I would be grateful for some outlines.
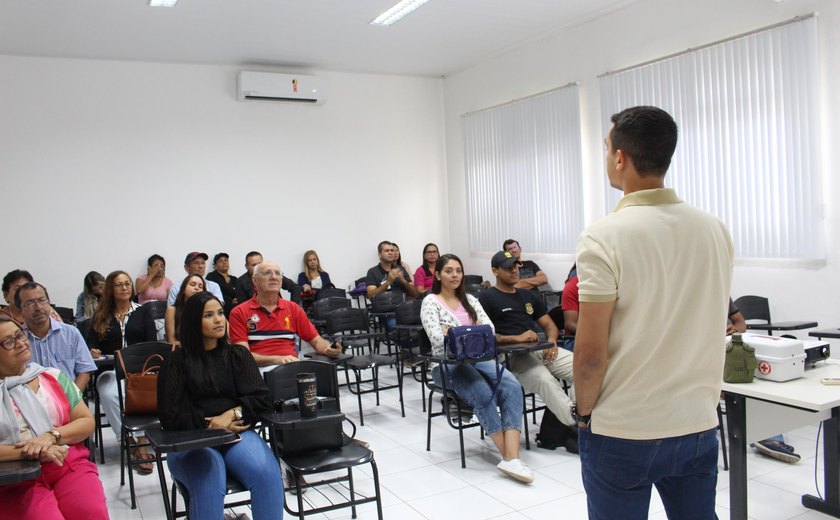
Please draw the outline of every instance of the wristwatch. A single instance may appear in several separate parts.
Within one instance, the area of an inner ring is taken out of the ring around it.
[[[590,423],[591,419],[591,414],[587,415],[579,415],[576,404],[572,404],[571,413],[573,417],[579,426],[588,427]]]
[[[233,409],[234,415],[234,420],[238,421],[243,419],[242,411],[241,407],[237,407]]]
[[[54,428],[47,432],[52,435],[55,439],[55,443],[56,445],[60,444],[61,440],[61,432]]]

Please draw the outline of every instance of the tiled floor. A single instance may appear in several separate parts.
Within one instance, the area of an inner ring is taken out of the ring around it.
[[[494,466],[499,460],[491,441],[480,439],[478,429],[466,430],[467,469],[460,468],[457,432],[447,427],[443,418],[433,418],[431,451],[425,451],[426,417],[422,411],[419,384],[406,379],[405,399],[406,417],[401,418],[396,389],[381,393],[381,405],[376,408],[372,394],[364,397],[365,426],[358,428],[357,437],[369,442],[379,465],[384,518],[391,520],[429,519],[434,520],[460,519],[537,520],[586,519],[586,502],[580,475],[579,458],[562,450],[548,451],[532,447],[530,451],[522,450],[522,459],[535,470],[536,481],[530,486],[520,484],[502,476]],[[785,438],[803,456],[800,463],[791,466],[751,452],[748,457],[750,518],[757,520],[818,519],[831,517],[803,508],[800,503],[800,494],[815,494],[814,468],[817,427],[813,426],[790,432]],[[112,433],[106,432],[106,464],[99,466],[112,519],[163,519],[164,515],[157,474],[136,477],[139,509],[130,510],[128,486],[119,486],[119,456]],[[721,461],[717,500],[717,515],[722,520],[729,518],[728,473],[723,471]],[[355,397],[343,393],[342,408],[358,425],[358,413]],[[666,519],[663,508],[654,490],[650,511],[650,519]],[[356,476],[358,489],[372,489],[372,479],[367,467]],[[376,519],[375,505],[359,506],[358,519]],[[350,519],[348,509],[311,517],[315,518]],[[531,439],[538,427],[531,426]],[[821,473],[818,484],[823,487]]]

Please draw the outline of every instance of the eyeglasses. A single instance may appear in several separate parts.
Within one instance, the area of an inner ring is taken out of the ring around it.
[[[115,283],[112,285],[116,288],[131,288],[133,284],[129,281],[125,281],[127,282],[121,282]]]
[[[0,342],[0,346],[7,351],[11,351],[15,348],[18,343],[24,343],[28,340],[27,333],[22,330],[18,330],[14,335],[3,338]]]
[[[40,305],[45,305],[43,304],[49,305],[50,302],[48,298],[42,297],[34,300],[29,300],[22,303],[21,308],[28,310]]]
[[[283,274],[281,271],[277,270],[267,270],[263,271],[260,271],[258,275],[261,276],[267,277],[271,277],[272,275],[278,278],[282,278]]]

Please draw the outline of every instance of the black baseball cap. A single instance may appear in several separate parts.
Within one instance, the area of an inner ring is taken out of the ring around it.
[[[516,265],[522,265],[510,252],[504,251],[499,251],[492,257],[491,262],[491,268],[499,268],[508,269]]]
[[[229,255],[227,253],[221,252],[214,256],[213,263],[213,264],[217,263],[220,258],[225,258],[229,259]]]

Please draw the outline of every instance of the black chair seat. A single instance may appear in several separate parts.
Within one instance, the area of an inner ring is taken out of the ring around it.
[[[284,456],[282,460],[303,474],[310,473],[340,470],[352,466],[369,463],[374,460],[373,452],[369,449],[351,442],[338,450],[320,450],[298,455]]]
[[[346,360],[345,364],[348,368],[361,370],[362,369],[372,368],[376,366],[390,365],[394,364],[395,360],[394,358],[388,356],[376,354],[370,355],[354,356]]]
[[[378,519],[383,520],[378,471],[372,450],[350,441],[337,449],[320,449],[295,453],[285,453],[279,442],[276,429],[272,425],[270,440],[275,455],[283,461],[291,471],[293,480],[289,485],[297,490],[297,510],[293,510],[289,501],[284,501],[284,508],[290,515],[304,519],[307,514],[317,514],[347,507],[351,508],[351,517],[356,518],[358,505],[372,502],[376,502]],[[331,364],[314,361],[305,360],[298,363],[280,365],[264,375],[273,401],[286,402],[298,397],[296,375],[300,373],[315,373],[317,386],[317,395],[334,399],[335,411],[340,413],[340,396],[337,375],[337,368]],[[319,489],[324,487],[331,488],[334,484],[344,486],[349,490],[349,497],[344,501],[315,508],[310,502],[310,509],[305,509],[301,491],[305,488]],[[354,490],[353,468],[361,464],[370,464],[374,485],[374,496],[365,497]],[[301,476],[338,471],[343,470],[343,476],[325,476],[320,480],[304,482]],[[305,419],[292,419],[293,423],[303,423]]]

